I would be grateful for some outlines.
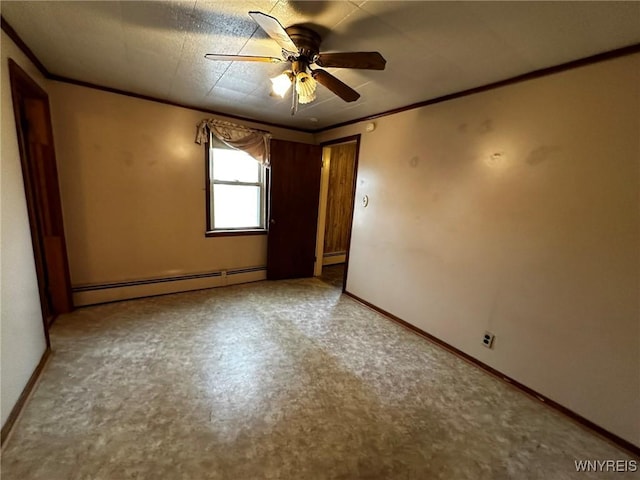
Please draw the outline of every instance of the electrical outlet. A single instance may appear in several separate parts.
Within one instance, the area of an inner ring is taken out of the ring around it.
[[[486,333],[485,331],[482,341],[483,345],[488,348],[492,348],[495,336],[493,333],[487,331]]]

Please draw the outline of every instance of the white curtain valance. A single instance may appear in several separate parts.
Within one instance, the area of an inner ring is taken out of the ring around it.
[[[268,132],[251,128],[225,121],[214,119],[204,119],[198,124],[197,128],[196,143],[200,144],[207,141],[209,131],[227,146],[244,151],[263,165],[269,166],[270,160],[270,140],[272,135]]]

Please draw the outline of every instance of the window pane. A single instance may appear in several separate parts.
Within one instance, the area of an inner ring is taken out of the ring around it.
[[[246,153],[240,150],[224,149],[213,148],[213,177],[215,180],[228,181],[236,181],[252,183],[259,182],[260,164]]]
[[[215,183],[214,187],[214,229],[235,228],[261,228],[260,193],[260,187],[253,186],[220,185]]]

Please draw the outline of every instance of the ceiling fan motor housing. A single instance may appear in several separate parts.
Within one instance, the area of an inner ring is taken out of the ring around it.
[[[284,29],[298,49],[299,56],[306,60],[306,63],[313,63],[315,58],[318,56],[321,39],[320,35],[311,29],[301,26],[292,26]]]

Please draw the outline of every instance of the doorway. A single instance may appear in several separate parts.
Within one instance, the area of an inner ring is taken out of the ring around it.
[[[69,312],[73,309],[72,295],[63,223],[61,202],[48,97],[45,91],[12,60],[8,60],[13,104],[28,214],[32,240],[41,307],[46,332],[58,314]]]
[[[322,144],[323,164],[318,221],[318,231],[316,245],[316,261],[314,271],[314,276],[331,277],[341,276],[343,292],[346,286],[347,271],[355,195],[357,166],[360,142],[360,134],[327,142]]]

